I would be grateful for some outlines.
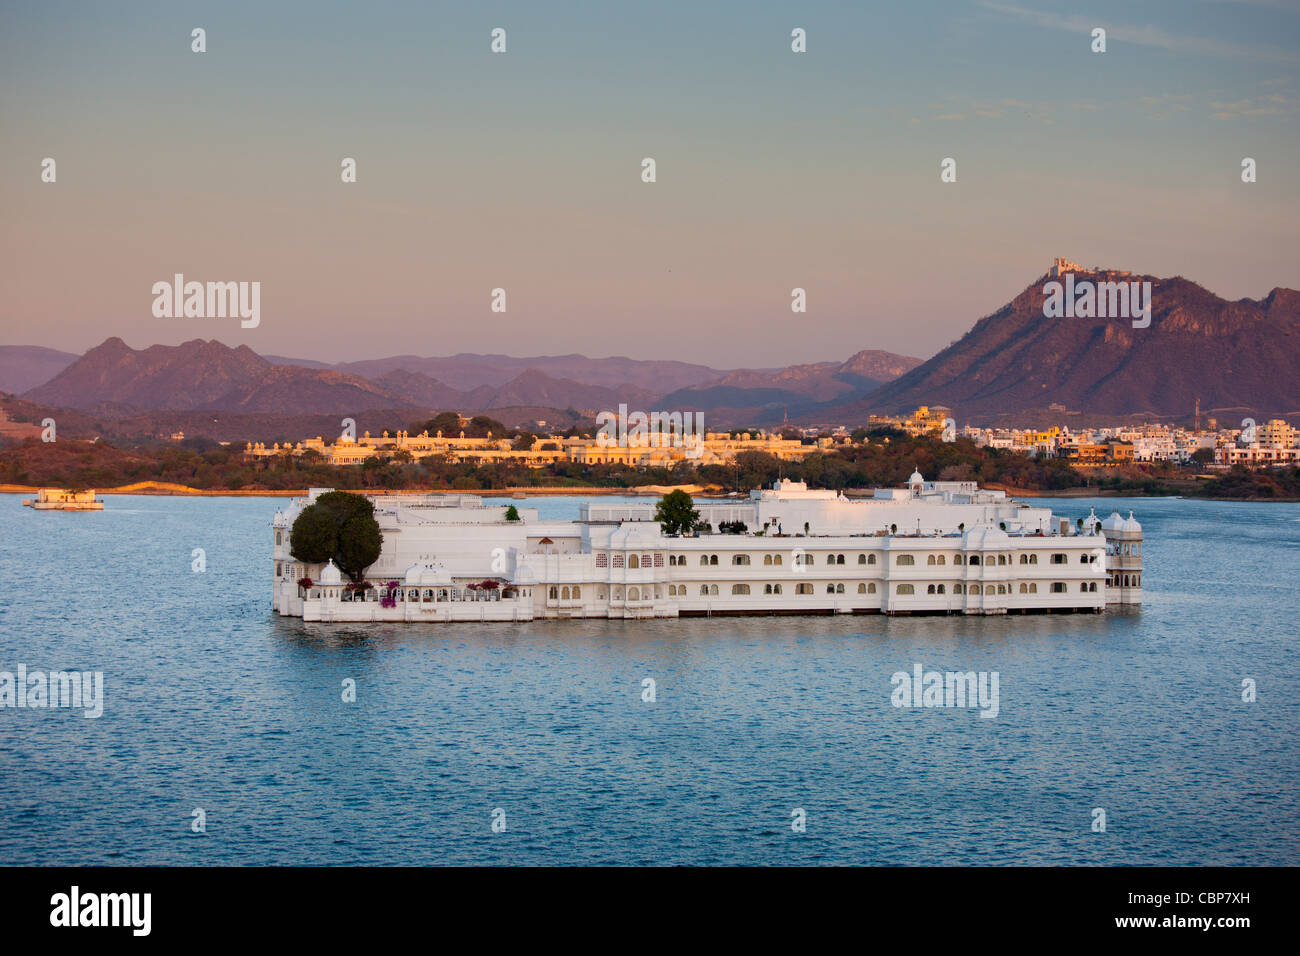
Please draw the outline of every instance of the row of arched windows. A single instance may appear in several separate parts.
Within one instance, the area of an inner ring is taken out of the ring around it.
[[[1012,563],[1013,558],[1005,554],[986,555],[984,561],[979,554],[964,555],[960,553],[953,555],[953,565],[979,565],[983,564],[1004,566]],[[943,554],[928,554],[926,561],[927,566],[947,566],[947,556]],[[718,566],[720,557],[716,554],[700,554],[698,566]],[[750,554],[734,554],[731,558],[732,566],[750,566],[753,559]],[[628,568],[650,567],[649,556],[644,556],[638,561],[637,555],[629,555]],[[763,566],[779,566],[783,564],[782,554],[763,554]],[[916,566],[916,556],[909,554],[898,554],[896,558],[896,566]],[[846,554],[826,554],[826,565],[846,565]],[[1020,553],[1019,560],[1020,565],[1038,565],[1038,555],[1033,553]],[[876,554],[859,553],[857,564],[862,565],[876,565]],[[687,555],[669,555],[669,566],[686,566]],[[812,566],[815,562],[813,554],[795,554],[795,562]],[[1068,555],[1061,553],[1053,553],[1049,562],[1058,565],[1068,563]],[[1094,563],[1096,555],[1080,554],[1080,563]]]

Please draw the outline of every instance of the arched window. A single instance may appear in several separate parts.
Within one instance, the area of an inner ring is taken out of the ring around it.
[[[1062,565],[1067,563],[1068,559],[1067,555],[1059,553],[1053,553],[1051,556],[1051,563],[1054,565]]]
[[[580,587],[574,586],[572,589],[572,598],[576,600],[581,598],[581,594]]]
[[[773,562],[772,561],[772,554],[765,554],[764,557],[764,562],[763,562],[765,566],[771,566]]]
[[[778,583],[773,586],[773,593],[778,595],[782,593],[782,584]]]
[[[826,586],[826,593],[830,594],[834,594],[835,592],[834,584],[828,583]]]
[[[555,586],[551,586],[549,590],[549,599],[558,599],[558,590]]]
[[[832,554],[827,554],[826,564],[831,565],[835,564],[835,556]]]
[[[769,595],[773,593],[772,586],[770,583],[765,585],[764,593]]]
[[[836,593],[841,594],[845,593],[844,584],[842,583],[836,583]]]
[[[1053,582],[1051,586],[1051,593],[1066,593],[1066,584],[1063,582]]]
[[[638,554],[633,554],[628,556],[627,561],[627,567],[630,569],[639,569],[640,565]]]
[[[714,585],[710,585],[710,596],[717,596],[719,592],[718,587],[715,583]]]
[[[915,560],[913,555],[907,554],[901,554],[897,556],[896,563],[897,566],[911,566],[915,565]]]
[[[562,588],[561,593],[561,600],[570,600],[570,590],[567,586]]]
[[[1033,594],[1037,594],[1037,588],[1036,583],[1031,582],[1029,585],[1029,593]]]
[[[998,565],[1007,565],[1007,556],[1003,554],[998,554]]]
[[[710,560],[709,562],[711,566],[718,566],[718,556],[715,554],[710,556]]]
[[[1028,594],[1027,584],[1023,582],[1019,584],[1019,593],[1024,594]],[[1022,560],[1024,557],[1022,554]]]
[[[997,594],[1007,594],[1006,586],[1000,583],[997,587]]]
[[[927,559],[927,566],[933,566],[937,564],[936,556],[934,554],[930,554]]]
[[[914,594],[914,586],[911,584],[898,584],[896,587],[896,594],[901,595],[910,595]]]
[[[1037,554],[1031,554],[1030,556],[1029,563],[1032,565],[1036,565],[1038,562],[1037,558]]]
[[[732,556],[732,566],[745,566],[750,565],[751,562],[749,554],[737,554]]]
[[[773,556],[773,564],[780,567],[783,563],[782,555],[778,554]]]
[[[862,594],[868,593],[867,592],[865,583],[859,583],[857,589],[857,593]]]
[[[955,583],[953,593],[959,595],[964,593],[964,585],[960,583]]]
[[[980,565],[981,561],[979,555],[971,555],[968,560],[968,564],[974,566]]]
[[[812,583],[799,583],[796,587],[796,594],[804,595],[807,594],[814,594]]]
[[[628,601],[640,601],[640,590],[636,587],[631,587],[628,591]]]
[[[965,564],[963,555],[957,554],[955,557],[954,564],[959,565]]]
[[[941,566],[946,566],[946,556],[942,554],[937,556],[937,564]]]
[[[708,596],[709,592],[708,585],[700,585],[700,596]]]
[[[927,594],[931,595],[936,594],[936,586],[933,584],[929,584],[927,590]]]
[[[944,584],[941,583],[937,586],[938,594],[942,595],[946,593]]]
[[[845,565],[845,556],[842,554],[838,554],[836,557],[836,565]]]
[[[750,595],[750,585],[745,583],[732,584],[731,595]]]
[[[1028,555],[1022,553],[1019,557],[1019,563],[1022,565],[1028,565]]]
[[[858,564],[863,565],[867,563],[866,559],[866,555],[861,552],[858,556]]]
[[[699,564],[702,566],[708,566],[708,559],[707,555],[701,554]]]

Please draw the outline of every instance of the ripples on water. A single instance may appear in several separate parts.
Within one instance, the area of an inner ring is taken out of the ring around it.
[[[35,513],[0,495],[0,667],[103,670],[106,713],[95,721],[68,711],[0,709],[0,864],[603,864],[1300,864],[1297,806],[1296,566],[1300,563],[1300,506],[1141,499],[1051,502],[1064,515],[1133,507],[1145,527],[1146,605],[1140,613],[996,618],[796,617],[368,627],[305,625],[269,613],[269,525],[277,500],[110,497],[102,514]],[[903,710],[890,706],[891,674],[919,662],[928,669],[999,671],[1001,711],[993,720],[973,710]],[[543,518],[576,516],[576,499],[541,499]],[[1258,681],[1258,702],[1241,703],[1241,678]],[[191,573],[191,548],[206,549],[207,573]],[[1106,808],[1107,833],[1091,833],[1092,808]],[[641,703],[642,678],[657,680],[657,703]],[[340,702],[343,679],[356,679],[358,703]],[[807,833],[790,831],[794,807],[807,810]],[[205,809],[207,833],[190,832],[193,809]],[[493,834],[491,812],[505,809],[507,832]]]

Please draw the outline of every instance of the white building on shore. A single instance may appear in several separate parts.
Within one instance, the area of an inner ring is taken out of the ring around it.
[[[990,614],[1046,612],[1102,612],[1108,604],[1141,604],[1141,526],[1131,517],[1066,519],[967,482],[927,482],[914,473],[906,489],[878,489],[871,498],[854,500],[788,480],[739,500],[695,502],[702,519],[717,528],[724,522],[745,524],[745,532],[667,536],[653,519],[656,503],[584,503],[577,521],[539,519],[536,509],[518,508],[518,520],[507,520],[507,506],[485,506],[477,495],[381,496],[373,499],[384,541],[381,556],[358,583],[346,582],[337,567],[303,564],[290,554],[290,530],[300,510],[327,489],[317,489],[274,516],[273,605],[278,614],[314,621],[524,621],[542,618],[636,618],[750,614]]]

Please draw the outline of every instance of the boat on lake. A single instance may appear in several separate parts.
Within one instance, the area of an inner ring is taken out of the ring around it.
[[[39,510],[82,511],[103,511],[104,505],[102,499],[95,498],[95,490],[70,490],[54,488],[40,488],[35,499],[26,499],[22,502],[24,506]]]

